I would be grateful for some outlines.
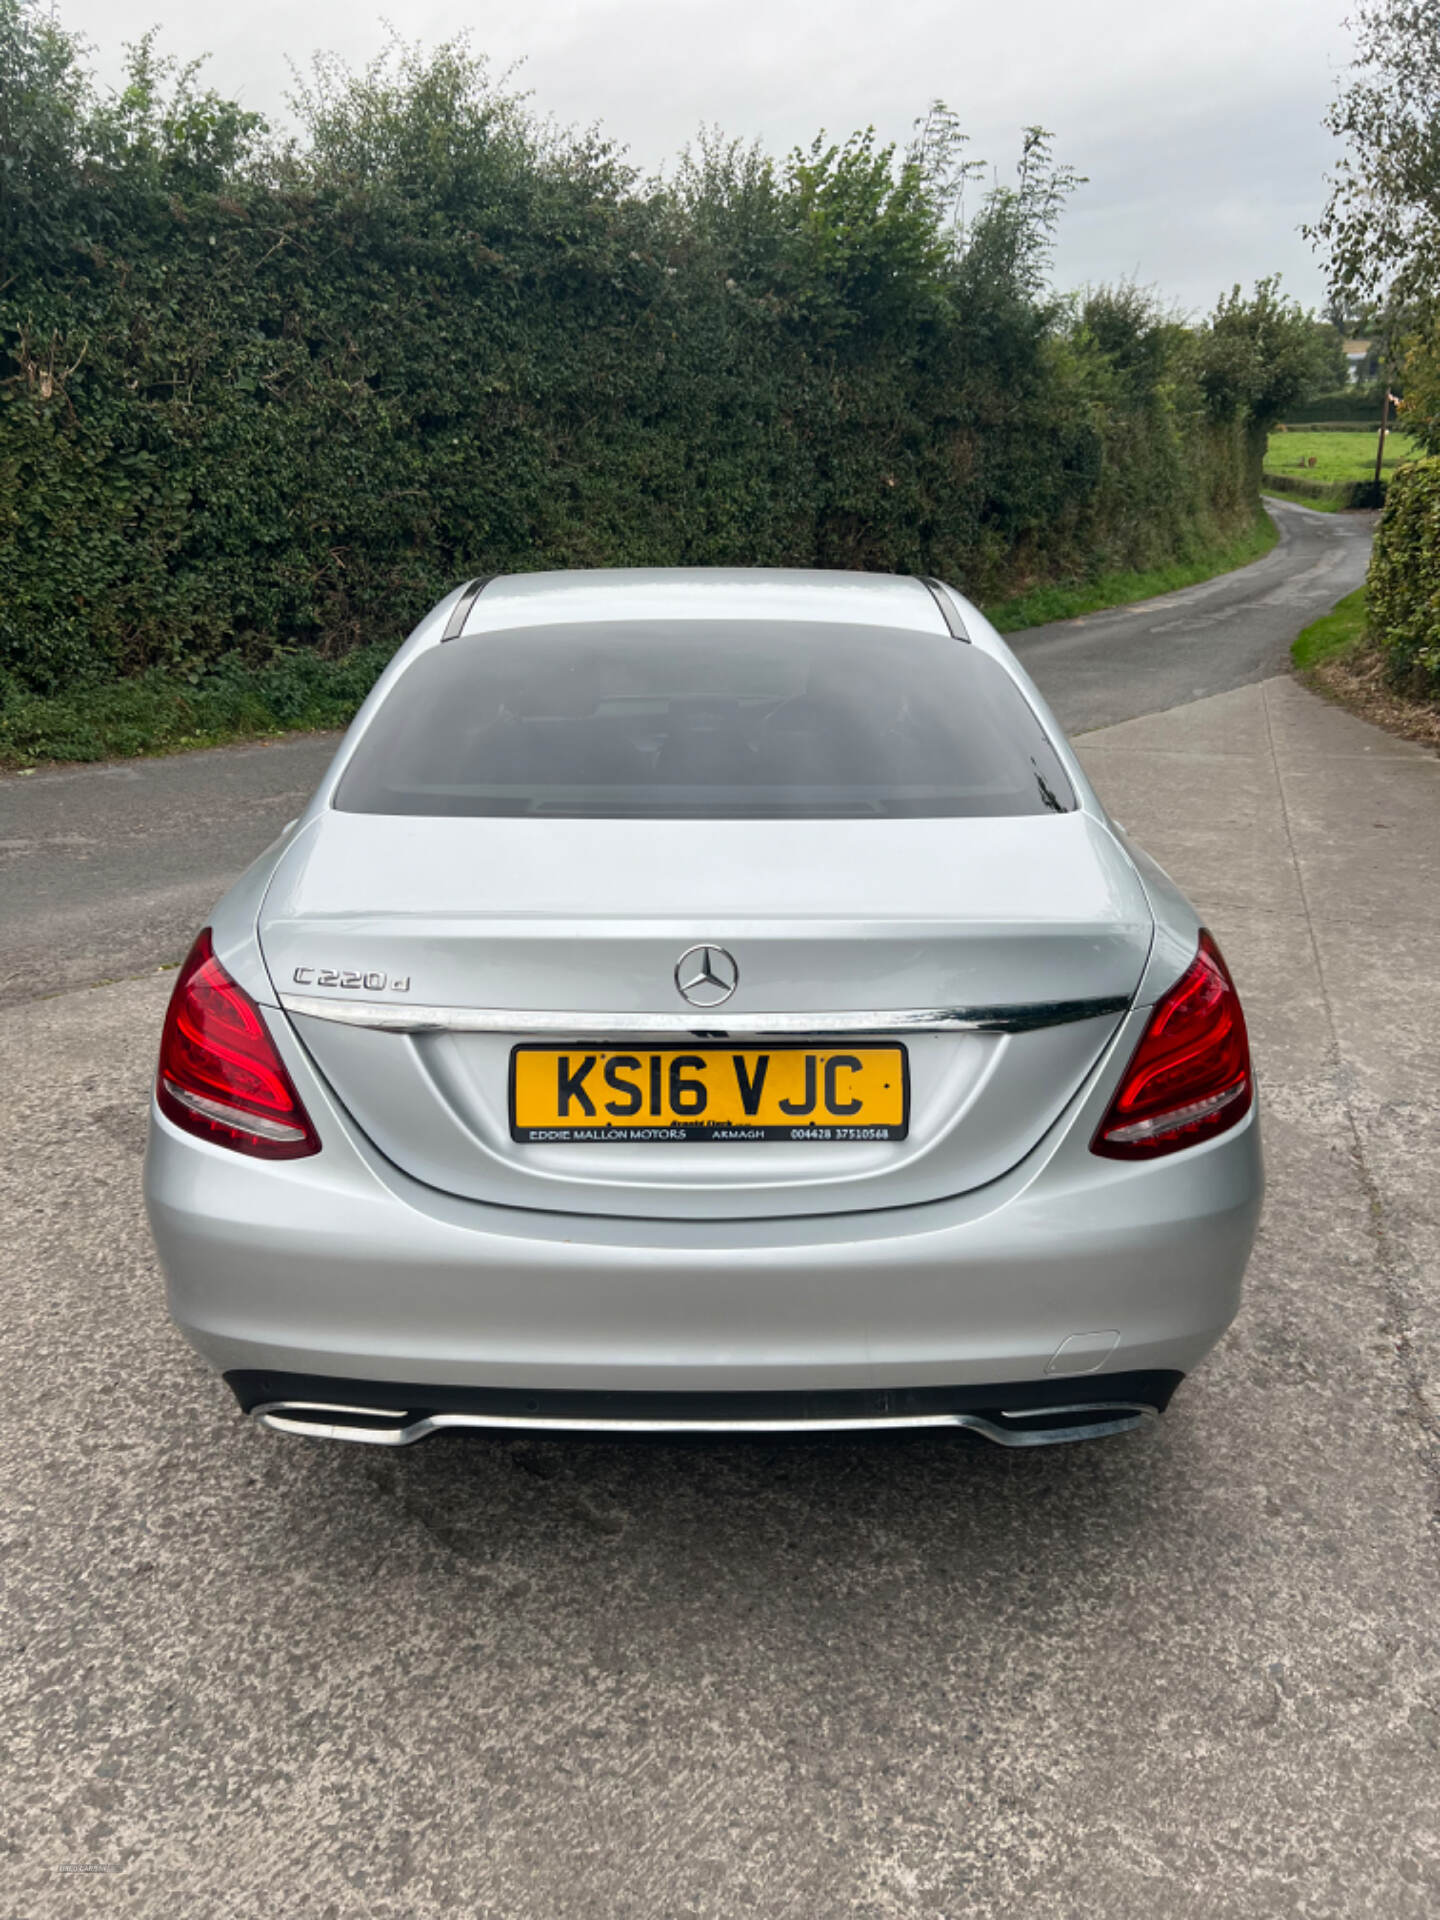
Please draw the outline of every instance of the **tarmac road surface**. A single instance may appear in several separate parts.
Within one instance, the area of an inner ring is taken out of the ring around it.
[[[1281,537],[1277,546],[1256,563],[1171,595],[1015,634],[1009,641],[1071,736],[1200,699],[1289,671],[1291,643],[1300,631],[1364,581],[1377,514],[1328,514],[1272,499],[1266,503]]]

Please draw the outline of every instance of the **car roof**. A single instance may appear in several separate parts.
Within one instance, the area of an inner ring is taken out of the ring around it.
[[[943,634],[951,630],[931,589],[923,580],[906,576],[811,569],[720,568],[620,568],[524,573],[495,577],[475,597],[459,631],[465,636],[522,626],[651,619],[728,621],[747,620],[814,621],[908,629]]]

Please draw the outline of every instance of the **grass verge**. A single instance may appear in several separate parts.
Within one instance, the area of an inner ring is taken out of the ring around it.
[[[307,652],[280,653],[260,665],[227,660],[211,672],[193,675],[155,669],[114,683],[79,686],[59,695],[43,697],[0,688],[0,768],[21,770],[43,762],[84,761],[152,755],[346,726],[391,655],[388,649],[374,646],[331,661]]]
[[[1147,571],[1105,573],[1080,583],[1038,586],[1021,596],[984,607],[987,616],[1002,634],[1147,600],[1209,579],[1248,564],[1268,553],[1278,541],[1278,531],[1268,515],[1261,511],[1252,526],[1236,538],[1190,559]]]
[[[390,651],[380,646],[328,661],[306,651],[281,652],[259,665],[228,659],[211,671],[195,674],[155,669],[118,682],[80,686],[54,696],[35,696],[0,684],[0,770],[26,770],[40,764],[140,757],[345,727],[388,660]],[[1002,633],[1151,598],[1247,565],[1271,549],[1279,535],[1263,512],[1243,535],[1192,560],[1145,572],[1111,572],[1071,586],[1045,586],[985,609]]]
[[[1297,669],[1303,672],[1356,649],[1365,636],[1367,589],[1363,586],[1339,601],[1331,612],[1304,629],[1292,644],[1292,660]]]
[[[1440,705],[1406,698],[1386,683],[1382,652],[1368,640],[1366,620],[1366,590],[1363,586],[1339,602],[1331,612],[1303,630],[1292,644],[1292,660],[1302,681],[1324,697],[1389,732],[1440,750]]]

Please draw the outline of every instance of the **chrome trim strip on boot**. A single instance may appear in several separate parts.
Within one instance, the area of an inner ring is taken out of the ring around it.
[[[623,1033],[724,1039],[773,1035],[819,1037],[853,1033],[892,1034],[921,1031],[961,1031],[1005,1034],[1018,1033],[1127,1012],[1131,1001],[1125,996],[1004,1006],[755,1013],[707,1018],[703,1011],[652,1013],[470,1008],[343,1000],[281,992],[280,1005],[288,1013],[382,1031],[400,1033],[453,1032],[556,1035],[603,1038]]]

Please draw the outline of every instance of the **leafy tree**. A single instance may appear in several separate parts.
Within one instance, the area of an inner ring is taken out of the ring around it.
[[[945,244],[937,230],[932,200],[919,162],[906,157],[897,167],[894,145],[878,146],[872,128],[836,145],[818,136],[809,149],[792,151],[783,178],[782,217],[793,224],[793,310],[828,342],[857,329],[882,332],[895,325],[910,326],[938,317]]]
[[[1257,429],[1265,429],[1283,417],[1286,409],[1312,388],[1317,372],[1317,336],[1312,318],[1295,302],[1282,295],[1278,276],[1261,279],[1247,298],[1238,285],[1222,298],[1198,339],[1198,379],[1213,417],[1222,419],[1244,414]]]
[[[63,203],[70,181],[82,123],[90,98],[89,80],[80,62],[78,46],[33,0],[0,0],[0,284],[14,272],[13,250],[23,226],[58,244],[64,233]]]
[[[1130,282],[1086,290],[1078,309],[1078,333],[1089,338],[1112,370],[1137,394],[1159,395],[1172,372],[1182,327],[1162,312],[1153,293]]]
[[[995,272],[1020,296],[1038,302],[1043,296],[1053,255],[1054,238],[1067,200],[1086,177],[1054,159],[1052,135],[1040,125],[1025,128],[1015,184],[995,183],[966,239],[966,260],[981,272]]]
[[[1357,53],[1348,79],[1328,113],[1325,124],[1346,146],[1331,178],[1328,204],[1309,236],[1327,250],[1333,298],[1343,303],[1379,296],[1431,305],[1440,291],[1440,0],[1363,0],[1352,20]]]
[[[1346,146],[1331,178],[1328,204],[1309,236],[1327,251],[1333,305],[1339,317],[1382,342],[1382,368],[1387,384],[1404,390],[1403,421],[1431,452],[1440,452],[1440,0],[1365,0],[1353,18],[1357,53],[1348,78],[1327,117],[1327,126]]]
[[[213,90],[198,85],[203,59],[183,64],[158,52],[158,29],[152,29],[127,50],[126,83],[112,99],[93,107],[84,124],[84,139],[93,166],[126,173],[135,186],[167,194],[218,193],[256,157],[268,129],[262,115],[245,110]]]
[[[958,114],[939,98],[934,99],[923,117],[917,120],[907,159],[917,168],[927,193],[937,230],[946,235],[953,250],[958,252],[963,244],[967,195],[973,182],[984,175],[985,162],[966,153],[970,138],[963,130]]]
[[[1345,336],[1329,319],[1312,319],[1313,343],[1311,362],[1301,399],[1339,392],[1350,383],[1351,373],[1350,363],[1344,349]]]

